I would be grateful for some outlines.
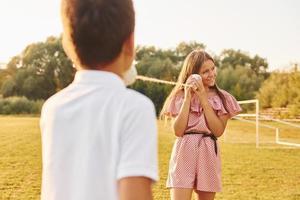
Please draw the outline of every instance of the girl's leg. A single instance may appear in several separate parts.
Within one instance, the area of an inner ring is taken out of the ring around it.
[[[193,189],[179,188],[171,188],[170,192],[171,194],[171,200],[191,200]]]
[[[195,191],[197,194],[198,200],[214,200],[215,194],[215,192],[207,192],[195,190]]]

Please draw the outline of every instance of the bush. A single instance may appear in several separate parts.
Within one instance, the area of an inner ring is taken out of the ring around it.
[[[8,98],[0,98],[0,114],[6,114],[4,115],[13,114],[39,114],[41,110],[42,106],[44,102],[43,100],[36,100],[38,101],[29,100],[25,97],[10,97]]]
[[[287,106],[289,112],[291,116],[291,117],[296,118],[300,118],[300,104],[290,104],[292,105],[288,105],[288,108]]]

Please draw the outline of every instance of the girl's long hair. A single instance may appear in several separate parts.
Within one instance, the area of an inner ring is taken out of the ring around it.
[[[195,49],[197,50],[194,50],[189,54],[188,55],[184,61],[183,66],[180,73],[178,78],[177,83],[167,98],[160,113],[160,117],[164,117],[165,113],[170,105],[172,99],[180,92],[184,92],[184,87],[181,85],[185,83],[190,75],[199,73],[201,67],[205,61],[210,60],[214,63],[215,63],[214,59],[206,52],[205,51],[200,49]],[[221,99],[224,106],[227,112],[228,112],[228,110],[224,94],[221,91],[217,85],[216,84],[210,88],[216,89],[215,90],[217,94]]]

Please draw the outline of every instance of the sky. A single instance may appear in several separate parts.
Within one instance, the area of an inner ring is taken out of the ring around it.
[[[136,44],[143,45],[149,45],[164,49],[171,48],[175,48],[179,43],[183,41],[187,42],[194,41],[205,44],[208,51],[218,55],[225,49],[231,48],[237,50],[241,50],[247,53],[251,56],[258,55],[267,59],[269,66],[269,70],[282,69],[294,63],[300,63],[300,0],[294,0],[194,0],[134,0],[136,15]],[[45,41],[47,37],[52,35],[59,36],[62,30],[60,19],[60,0],[0,0],[0,63],[6,63],[14,56],[20,53],[30,43],[41,41]]]

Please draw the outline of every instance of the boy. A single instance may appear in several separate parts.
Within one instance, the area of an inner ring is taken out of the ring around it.
[[[42,109],[41,120],[43,167],[41,200],[113,200],[118,199],[127,200],[145,200],[152,199],[151,184],[158,179],[157,172],[157,140],[155,110],[152,102],[146,97],[125,87],[124,80],[130,70],[134,56],[134,35],[135,17],[132,0],[62,0],[63,46],[68,56],[76,66],[77,70],[73,83],[47,100]]]

